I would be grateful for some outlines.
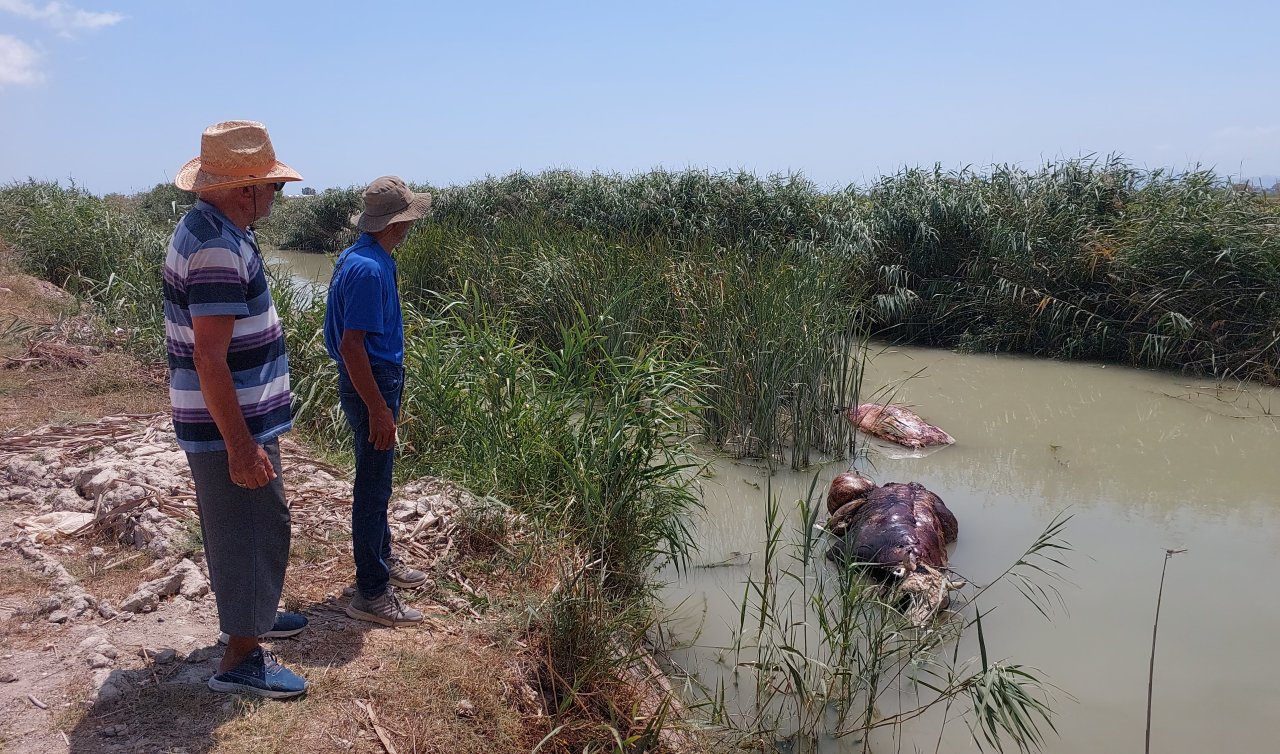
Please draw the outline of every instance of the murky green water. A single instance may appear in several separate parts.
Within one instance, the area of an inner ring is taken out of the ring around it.
[[[263,247],[262,252],[269,266],[275,268],[287,271],[300,290],[307,291],[326,288],[332,274],[334,257],[326,254],[278,249],[274,247]]]
[[[897,348],[875,357],[863,388],[881,387],[957,438],[957,444],[918,458],[891,445],[875,445],[862,468],[878,482],[918,481],[941,496],[959,519],[960,533],[950,564],[974,583],[986,583],[1015,560],[1059,511],[1075,515],[1067,527],[1071,584],[1061,587],[1065,604],[1048,621],[1008,588],[983,605],[1000,607],[984,625],[994,654],[1041,669],[1061,690],[1054,702],[1060,735],[1049,740],[1047,752],[1142,751],[1148,672],[1156,594],[1166,548],[1188,548],[1170,563],[1161,614],[1155,680],[1152,749],[1166,754],[1277,750],[1269,718],[1280,706],[1280,651],[1269,642],[1280,622],[1280,604],[1266,589],[1280,567],[1280,392],[1116,367]],[[714,647],[729,645],[746,576],[761,561],[766,475],[757,466],[720,460],[706,491],[707,519],[699,526],[700,563],[753,560],[750,565],[693,570],[666,590],[677,638],[696,642],[673,659],[711,681],[727,672]],[[772,478],[774,493],[789,501],[803,495],[817,472],[820,490],[847,462],[796,474],[781,471]],[[902,750],[935,750],[940,719],[934,715],[907,726]],[[940,751],[961,752],[976,750],[962,720],[948,725]],[[823,745],[830,752],[858,750],[849,740]],[[972,637],[961,644],[961,657],[978,654]],[[875,750],[893,752],[892,741],[884,737]]]

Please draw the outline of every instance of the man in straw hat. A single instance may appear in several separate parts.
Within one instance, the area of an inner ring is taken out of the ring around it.
[[[404,344],[402,316],[393,251],[405,240],[413,223],[429,212],[430,194],[412,192],[399,177],[385,176],[373,181],[363,193],[363,211],[351,219],[362,235],[338,257],[328,293],[324,330],[326,347],[338,366],[340,403],[354,435],[356,459],[352,512],[352,535],[357,588],[345,612],[352,617],[392,627],[415,624],[424,619],[421,612],[403,605],[394,589],[419,587],[428,580],[423,572],[413,569],[392,553],[387,508],[392,489],[393,456],[404,380]]]
[[[176,226],[168,247],[164,271],[165,319],[174,430],[180,447],[186,452],[195,486],[205,552],[227,648],[218,671],[207,683],[214,691],[248,693],[269,698],[293,697],[306,691],[306,682],[261,648],[259,639],[293,635],[301,631],[307,620],[295,613],[277,613],[290,546],[290,518],[281,477],[278,437],[291,428],[289,376],[284,334],[268,289],[263,260],[250,225],[269,213],[277,191],[302,176],[277,160],[265,126],[254,121],[229,121],[212,125],[203,132],[200,154],[181,168],[174,181],[179,188],[197,193],[198,201]]]

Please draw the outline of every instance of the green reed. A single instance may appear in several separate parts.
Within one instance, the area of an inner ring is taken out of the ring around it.
[[[596,215],[577,219],[577,225],[556,224],[542,211],[520,221],[464,192],[463,198],[443,198],[442,219],[417,231],[397,255],[406,289],[455,292],[466,288],[514,323],[522,340],[553,349],[560,347],[561,324],[581,316],[600,325],[610,353],[638,353],[661,341],[672,356],[710,369],[694,415],[707,439],[738,454],[772,458],[800,468],[816,453],[841,454],[849,434],[836,409],[848,404],[856,368],[846,356],[865,333],[829,255],[810,241],[783,241],[773,230],[713,226],[692,232],[684,245],[663,237],[638,238],[631,234],[640,222],[605,229]],[[746,246],[725,247],[713,242],[716,237],[758,238]],[[547,188],[534,181],[519,181],[527,192]],[[489,188],[479,198],[489,200],[498,192]],[[567,208],[581,207],[579,201],[566,199]],[[509,195],[503,207],[519,204]],[[469,199],[465,213],[456,206]],[[547,201],[546,190],[534,194]]]
[[[351,225],[349,218],[360,210],[361,188],[351,187],[339,189],[329,189],[313,196],[293,197],[277,197],[270,216],[259,224],[262,236],[273,244],[285,248],[312,251],[336,252],[348,246],[357,235]]]
[[[1280,304],[1276,294],[1280,259],[1279,212],[1261,196],[1235,190],[1209,170],[1184,173],[1141,172],[1114,158],[1103,161],[1066,161],[1033,172],[1001,166],[988,173],[909,170],[883,180],[869,190],[870,227],[876,242],[874,257],[877,327],[903,340],[983,351],[1015,351],[1062,358],[1098,359],[1223,376],[1275,380],[1280,359]]]
[[[29,181],[0,187],[0,234],[17,252],[20,265],[32,274],[78,292],[83,280],[105,281],[124,266],[132,266],[124,274],[129,275],[163,257],[166,234],[135,214],[118,210],[106,201],[73,185],[63,188],[58,183]]]

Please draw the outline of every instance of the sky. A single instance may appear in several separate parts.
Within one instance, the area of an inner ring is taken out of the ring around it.
[[[1118,153],[1139,168],[1184,170],[1198,165],[1243,178],[1280,175],[1280,2],[993,1],[839,2],[556,2],[267,2],[178,2],[0,0],[0,184],[30,178],[75,182],[95,193],[142,191],[167,180],[198,151],[201,130],[218,120],[251,119],[266,123],[279,157],[305,177],[296,187],[360,186],[385,173],[440,187],[513,172],[558,168],[628,174],[660,167],[803,174],[825,189],[866,184],[905,167],[942,165],[945,169],[1011,164],[1032,168],[1062,158]]]

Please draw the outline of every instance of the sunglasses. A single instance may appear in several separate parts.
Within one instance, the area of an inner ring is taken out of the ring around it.
[[[261,187],[271,187],[273,191],[278,193],[282,191],[286,184],[285,182],[274,182],[276,183],[254,184]]]

